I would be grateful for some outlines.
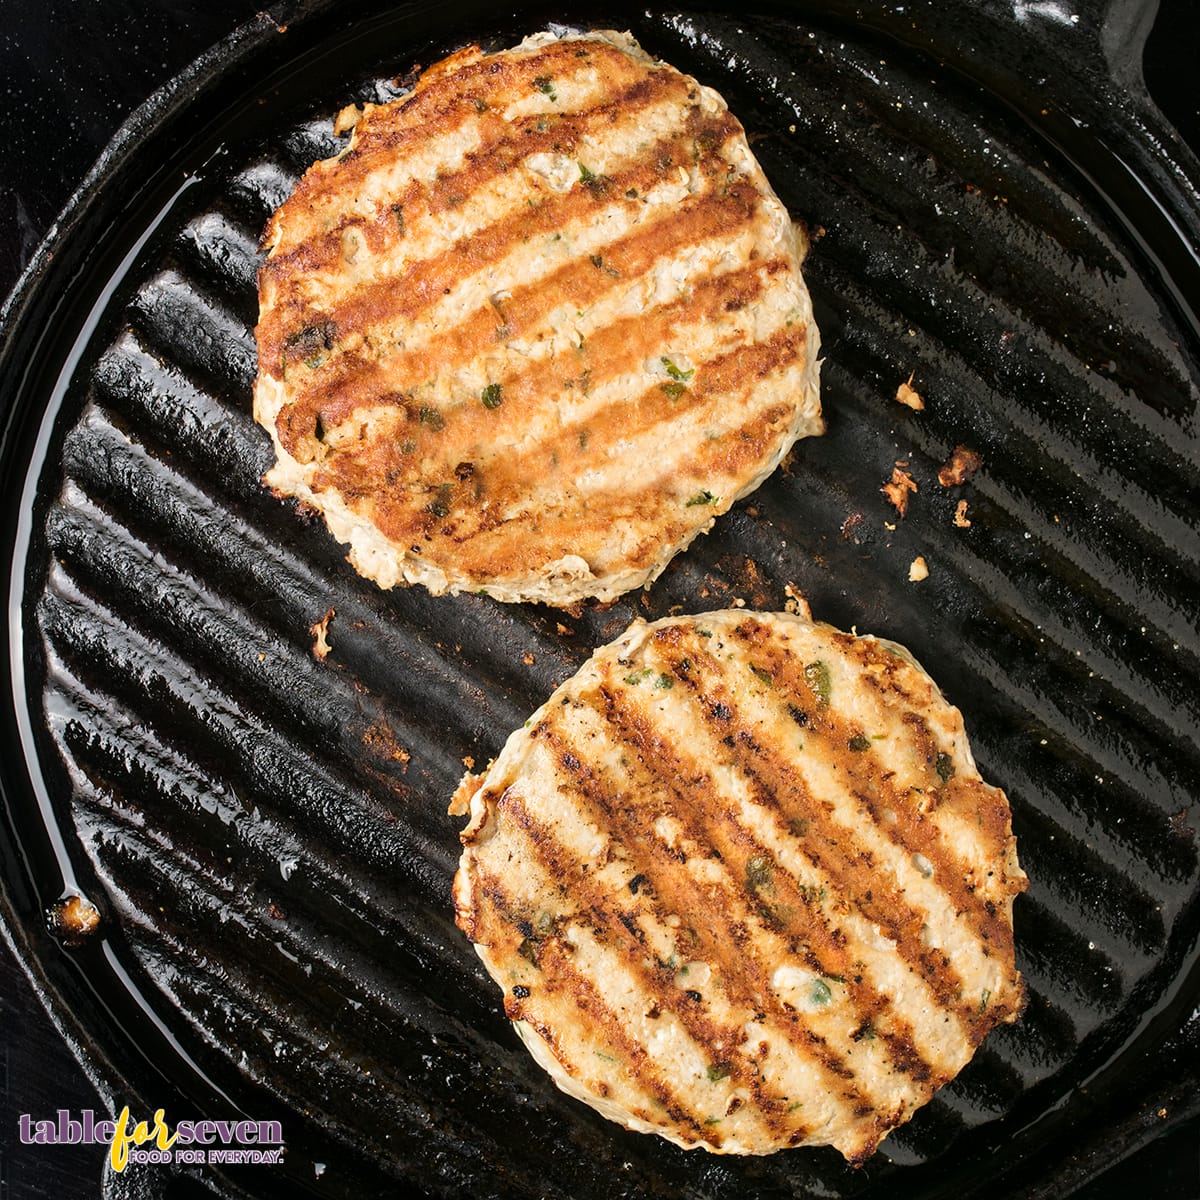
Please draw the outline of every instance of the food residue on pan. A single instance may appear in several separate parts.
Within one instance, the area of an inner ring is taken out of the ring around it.
[[[939,470],[938,481],[944,487],[958,486],[969,481],[982,465],[982,458],[977,452],[959,444],[954,450],[950,458]]]
[[[953,519],[953,523],[960,528],[969,528],[971,525],[971,521],[966,515],[968,507],[967,500],[960,500],[957,504]]]
[[[907,512],[909,493],[916,493],[918,489],[917,485],[908,472],[902,468],[908,466],[908,461],[898,461],[894,466],[891,480],[883,485],[880,489],[896,509],[899,515],[903,517]]]
[[[324,616],[310,627],[310,632],[314,639],[313,653],[316,658],[322,661],[326,659],[331,649],[328,639],[328,632],[331,623],[336,614],[335,609],[331,607],[327,611]]]
[[[468,773],[464,775],[453,795],[447,810],[448,814],[454,816],[464,816],[469,812],[471,800],[482,785],[487,773],[472,774],[473,766],[468,768]]]
[[[390,760],[401,764],[402,772],[406,770],[411,758],[410,752],[398,742],[393,731],[386,724],[370,725],[362,737],[363,745]]]
[[[910,565],[909,569],[908,578],[910,582],[917,582],[925,580],[929,574],[928,566],[924,556],[917,556]]]
[[[915,373],[909,375],[908,381],[899,384],[895,396],[896,401],[915,411],[923,411],[925,407],[924,398],[911,386]]]
[[[53,906],[50,912],[51,930],[68,945],[77,945],[98,928],[100,921],[100,911],[85,897],[77,894],[66,897]]]
[[[1172,834],[1192,842],[1196,841],[1196,831],[1189,822],[1189,809],[1185,806],[1176,813],[1171,815],[1169,819],[1169,825]]]
[[[329,643],[329,627],[337,613],[332,607],[316,624],[307,627],[313,639],[312,646],[313,656],[323,662],[329,657],[329,653],[332,648]]]
[[[799,589],[789,581],[784,588],[786,598],[785,611],[794,615],[799,615],[807,619],[811,619],[811,611],[807,600]]]
[[[333,132],[335,136],[341,136],[353,128],[362,116],[362,109],[354,104],[348,104],[336,114],[333,124]]]

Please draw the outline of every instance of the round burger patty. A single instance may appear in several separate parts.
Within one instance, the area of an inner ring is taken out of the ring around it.
[[[903,648],[871,637],[856,637],[798,615],[733,610],[635,624],[555,691],[482,776],[465,779],[454,809],[471,813],[454,890],[458,922],[503,990],[505,1009],[529,1049],[562,1089],[629,1128],[717,1152],[759,1154],[800,1145],[830,1144],[857,1163],[963,1068],[991,1027],[1019,1016],[1025,992],[1015,965],[1011,906],[1027,880],[1017,861],[1007,799],[978,776],[959,713]]]
[[[816,328],[800,268],[805,245],[750,151],[744,131],[717,93],[646,55],[628,35],[605,32],[557,37],[543,33],[499,54],[466,49],[426,72],[408,97],[358,113],[347,150],[312,167],[268,224],[261,273],[255,418],[272,434],[278,459],[265,478],[270,487],[321,511],[358,571],[384,587],[419,582],[435,593],[484,589],[499,599],[569,605],[589,596],[609,600],[654,578],[672,557],[773,470],[797,437],[821,433]]]

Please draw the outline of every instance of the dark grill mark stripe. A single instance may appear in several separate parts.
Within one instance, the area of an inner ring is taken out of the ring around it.
[[[695,956],[719,965],[731,1002],[772,1018],[775,1031],[794,1043],[801,1027],[816,1063],[828,1073],[830,1095],[840,1095],[851,1108],[865,1102],[852,1069],[814,1030],[797,1024],[803,1020],[777,1000],[764,963],[755,955],[756,939],[787,940],[767,929],[756,914],[757,901],[742,886],[714,884],[715,895],[708,892],[685,872],[671,851],[656,841],[647,843],[639,837],[654,818],[645,808],[644,798],[661,789],[672,793],[674,802],[662,809],[680,822],[689,840],[716,848],[723,862],[737,862],[736,875],[745,876],[747,859],[766,852],[711,799],[714,793],[703,772],[683,776],[667,755],[656,760],[670,765],[662,774],[628,764],[629,780],[591,779],[573,773],[568,786],[577,803],[601,814],[614,842],[626,847],[641,845],[645,849],[633,868],[648,877],[662,913],[705,913],[705,923],[693,931],[698,939]],[[790,898],[806,918],[790,935],[806,935],[818,944],[808,952],[807,964],[816,974],[851,979],[854,972],[833,934],[797,892]],[[569,741],[566,733],[547,722],[538,728],[537,737],[548,739],[558,754],[583,752]],[[648,755],[659,755],[663,747],[633,738],[623,725],[617,727],[617,742]],[[608,797],[636,791],[642,800],[637,807],[614,805]],[[862,990],[866,1020],[875,1010],[866,989]],[[612,719],[607,702],[604,710],[590,709],[599,720]],[[898,1018],[898,1038],[906,1037],[907,1023]],[[759,926],[757,935],[750,931],[750,924]]]
[[[613,727],[621,741],[638,750],[645,760],[657,764],[655,769],[634,770],[634,787],[667,786],[677,798],[671,813],[685,826],[688,837],[701,845],[715,845],[733,877],[749,880],[751,860],[758,858],[774,864],[774,855],[735,819],[709,774],[696,763],[676,753],[675,739],[660,733],[646,714],[624,700],[615,689],[602,688],[604,711],[597,710]],[[847,1006],[854,1009],[856,1026],[876,1026],[897,1070],[911,1072],[914,1082],[926,1082],[935,1074],[914,1047],[912,1024],[880,992],[856,980],[857,970],[843,935],[825,917],[784,870],[774,870],[771,881],[778,901],[773,914],[788,936],[808,946],[809,966],[822,976],[843,979]],[[762,895],[746,885],[741,892],[760,913],[766,906]],[[769,990],[769,982],[762,971],[750,984]],[[778,820],[781,836],[785,836],[785,821]]]
[[[496,808],[523,830],[538,858],[545,875],[559,885],[565,885],[575,907],[573,921],[589,926],[602,942],[624,943],[623,965],[637,979],[640,992],[658,1006],[671,1011],[692,1041],[703,1051],[719,1043],[731,1049],[730,1057],[724,1060],[734,1081],[760,1097],[754,1113],[776,1137],[785,1130],[775,1116],[788,1099],[765,1090],[751,1065],[731,1053],[743,1036],[740,1027],[720,1024],[685,991],[674,985],[674,968],[652,968],[645,966],[646,950],[636,932],[619,917],[614,920],[614,897],[596,884],[582,868],[574,854],[555,839],[552,833],[530,814],[513,788],[503,794]],[[584,788],[595,793],[595,779],[583,782]],[[796,1123],[788,1123],[786,1132],[796,1128]],[[640,1060],[649,1067],[649,1057]]]
[[[955,912],[969,916],[977,936],[988,945],[1012,953],[1012,930],[997,906],[967,885],[968,864],[961,863],[939,840],[937,822],[923,820],[923,813],[914,812],[910,796],[896,789],[877,755],[870,749],[855,754],[844,749],[857,730],[837,717],[836,704],[823,708],[816,705],[809,728],[826,736],[826,754],[837,759],[839,768],[849,777],[851,790],[861,800],[876,827],[907,855],[920,853],[930,861],[939,887],[944,891]],[[732,632],[749,651],[764,656],[785,693],[806,689],[803,670],[772,641],[768,627],[749,619]],[[985,808],[998,810],[994,789],[976,783],[974,790]],[[930,789],[948,790],[931,768]],[[883,809],[889,809],[897,815],[895,825],[882,820]],[[985,847],[991,860],[1002,861],[998,846]],[[966,784],[954,785],[960,796]],[[982,834],[989,827],[983,823],[979,827]]]
[[[697,534],[713,508],[699,505],[692,507],[664,490],[639,493],[619,488],[590,494],[587,507],[538,512],[536,544],[529,535],[524,512],[487,527],[470,539],[451,556],[437,545],[427,546],[423,557],[471,578],[504,578],[528,573],[569,554],[583,556],[595,574],[604,574],[616,560],[629,569],[646,569],[663,558],[664,549]],[[701,472],[709,461],[732,473],[743,463],[761,458],[764,444],[785,419],[791,417],[791,409],[778,405],[752,417],[743,426],[729,431],[706,455],[694,454],[691,463],[676,474],[676,481]],[[399,506],[390,508],[386,499],[377,503],[372,514],[377,526],[399,543],[404,543],[409,509]],[[636,546],[612,546],[611,530],[615,522],[626,518],[635,525],[653,518],[654,528],[646,527]]]
[[[537,1026],[539,1001],[545,994],[555,1005],[561,997],[570,997],[595,1023],[610,1043],[623,1049],[632,1075],[647,1092],[659,1100],[668,1116],[701,1139],[707,1135],[701,1118],[669,1085],[650,1059],[645,1047],[633,1037],[595,987],[595,983],[575,967],[569,954],[554,937],[542,941],[536,966],[545,981],[540,987],[531,988],[531,997],[505,1006],[511,1019],[528,1020],[541,1032],[546,1031],[548,1044],[561,1052],[550,1021]],[[522,939],[521,899],[498,877],[483,871],[477,864],[475,885],[477,896],[473,908],[476,920],[473,936],[497,958],[513,958]],[[572,1064],[559,1058],[567,1074],[576,1075],[582,1064]],[[480,897],[486,897],[487,904],[480,903]]]
[[[282,292],[257,327],[260,367],[281,378],[285,344],[298,330],[330,324],[337,329],[361,331],[388,321],[414,320],[464,278],[502,260],[517,246],[539,236],[552,236],[580,221],[591,219],[604,199],[580,184],[563,193],[554,193],[535,207],[523,206],[459,240],[433,257],[413,260],[399,274],[377,280],[342,295],[334,307],[312,307],[299,290]],[[740,178],[735,183],[694,193],[681,206],[669,207],[651,223],[637,221],[622,238],[599,249],[628,280],[645,272],[659,257],[750,224],[761,200],[756,186]],[[566,264],[546,278],[522,283],[522,291],[536,307],[531,313],[513,309],[512,315],[524,328],[531,328],[560,302],[588,303],[611,278],[613,287],[621,282],[598,272],[586,256]],[[624,205],[641,205],[639,200],[623,198],[631,187],[641,192],[655,183],[664,172],[663,161],[673,155],[673,143],[664,140],[613,180],[606,195]],[[319,385],[331,394],[349,385],[360,366],[356,355],[346,355],[344,364],[336,357]],[[360,388],[356,404],[371,400]],[[297,401],[308,409],[313,402],[304,395]],[[540,289],[546,286],[556,289],[543,297]]]
[[[678,665],[685,652],[707,684],[703,697],[697,693],[696,711],[714,739],[728,748],[731,761],[755,791],[760,804],[778,809],[784,822],[805,821],[804,855],[831,879],[840,894],[855,897],[863,916],[884,928],[906,962],[918,972],[936,996],[940,1006],[958,1014],[967,1023],[977,1014],[961,995],[961,982],[946,955],[922,945],[920,937],[923,913],[910,907],[899,891],[874,872],[870,850],[861,845],[854,830],[834,820],[812,796],[801,776],[777,749],[761,745],[744,732],[751,727],[730,692],[723,684],[708,682],[724,677],[724,664],[705,649],[704,640],[693,635],[682,638],[673,650],[679,657],[668,660],[679,678],[686,680],[692,672],[681,672]],[[675,746],[677,759],[683,753]]]
[[[474,464],[470,479],[449,486],[438,528],[455,546],[453,564],[461,571],[479,570],[488,553],[488,535],[526,514],[536,514],[539,527],[537,556],[552,562],[563,538],[591,532],[587,545],[576,550],[590,557],[597,532],[595,510],[604,513],[605,530],[623,505],[640,518],[655,505],[665,511],[668,527],[676,517],[680,532],[701,523],[708,512],[693,513],[673,492],[691,479],[729,478],[750,462],[759,460],[793,415],[793,409],[781,404],[756,412],[739,428],[726,431],[719,441],[698,444],[687,463],[675,464],[668,454],[661,455],[657,470],[647,465],[614,487],[592,489],[581,503],[574,488],[563,481],[593,462],[605,463],[606,452],[620,440],[649,439],[677,419],[677,406],[654,384],[638,397],[611,405],[582,422],[589,434],[587,448],[574,452],[580,441],[573,426],[551,426],[529,451],[497,454]],[[742,347],[704,365],[706,379],[692,404],[709,408],[737,404],[747,376],[787,365],[803,352],[804,332],[783,331],[766,342]],[[405,479],[409,491],[398,490],[400,502],[395,508],[378,504],[374,520],[384,534],[400,544],[431,525],[419,494],[412,496],[420,477]],[[378,462],[369,452],[338,457],[315,477],[319,488],[331,483],[345,493],[373,491]],[[441,467],[421,472],[424,477],[451,479],[454,462],[472,454],[469,443],[461,442],[452,417],[444,428],[454,448]],[[670,540],[661,530],[648,538],[647,553],[652,560]],[[392,454],[392,438],[380,446],[383,455]],[[501,545],[502,554],[515,548]]]
[[[688,87],[683,77],[671,71],[648,76],[642,75],[615,97],[609,88],[602,103],[581,112],[547,118],[544,114],[534,114],[509,123],[497,117],[482,121],[480,146],[465,156],[466,166],[441,174],[431,185],[414,178],[372,215],[346,215],[336,201],[357,183],[345,157],[328,174],[332,175],[315,197],[340,214],[328,229],[322,228],[288,249],[273,253],[263,269],[271,278],[282,279],[296,269],[308,273],[336,268],[342,253],[341,234],[351,226],[362,231],[369,248],[377,254],[397,238],[396,205],[407,215],[404,238],[420,237],[422,229],[438,214],[458,206],[464,196],[471,196],[534,153],[553,151],[567,153],[582,140],[602,133],[617,120],[676,95],[682,106]],[[365,149],[356,161],[372,167],[391,167],[393,160],[389,149],[379,148],[371,156]],[[285,233],[294,218],[299,226],[312,225],[312,212],[302,212],[298,218],[284,215]],[[432,135],[427,130],[416,130],[422,144]],[[696,114],[699,109],[681,109],[681,113]]]
[[[483,115],[476,109],[476,99],[496,110],[532,92],[532,81],[542,76],[568,78],[582,62],[576,56],[580,41],[552,43],[530,57],[494,56],[459,66],[457,71],[418,87],[412,95],[395,102],[396,123],[370,123],[339,165],[349,183],[358,183],[369,175],[377,155],[398,155],[406,147],[436,137],[450,137],[464,124]],[[623,88],[647,75],[647,67],[607,43],[589,42],[587,48],[604,75],[606,88]]]

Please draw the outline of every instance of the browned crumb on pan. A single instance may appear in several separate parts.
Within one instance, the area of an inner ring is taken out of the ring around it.
[[[363,736],[364,746],[401,765],[405,769],[411,760],[410,752],[398,742],[392,730],[385,725],[371,725]]]
[[[78,895],[72,895],[59,902],[51,911],[51,921],[55,931],[67,945],[78,945],[100,925],[100,911],[85,897]]]
[[[909,569],[908,578],[910,582],[917,582],[922,581],[928,578],[929,572],[928,566],[924,556],[917,556],[910,565]]]
[[[907,510],[909,493],[916,493],[918,489],[917,485],[908,472],[903,469],[907,462],[898,462],[894,467],[891,480],[883,485],[880,490],[888,499],[896,509],[900,516],[904,516]]]
[[[925,405],[923,397],[911,386],[915,372],[905,381],[898,386],[895,396],[895,400],[915,411],[923,411]]]
[[[316,658],[324,662],[331,650],[327,637],[330,625],[335,615],[335,609],[331,607],[327,611],[324,616],[310,627],[310,632],[314,639],[313,653]]]
[[[841,527],[840,535],[843,540],[849,540],[853,539],[864,520],[864,514],[860,512],[853,512],[846,518]]]
[[[452,797],[447,811],[449,815],[458,816],[466,815],[469,810],[471,799],[483,784],[486,773],[474,774],[469,771],[463,777]]]
[[[938,481],[944,487],[960,485],[969,481],[982,465],[982,458],[977,452],[959,444],[954,450],[949,460],[943,465],[938,474]]]
[[[966,516],[968,505],[966,500],[960,500],[957,505],[953,519],[953,523],[960,528],[969,528],[971,525],[971,520]]]
[[[1169,824],[1172,834],[1192,842],[1196,841],[1196,831],[1188,822],[1189,809],[1185,806],[1169,817]]]
[[[784,591],[787,598],[785,604],[785,610],[792,614],[801,616],[805,619],[811,619],[811,609],[804,595],[796,586],[789,582],[785,586]]]
[[[341,136],[351,130],[362,117],[362,109],[354,104],[349,104],[339,111],[336,115],[333,122],[333,132],[335,136]]]

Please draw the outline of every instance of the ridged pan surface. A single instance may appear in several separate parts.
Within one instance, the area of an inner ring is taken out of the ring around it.
[[[348,101],[396,96],[407,73],[476,37],[497,47],[545,25],[548,13],[458,22],[342,19],[323,46],[302,29],[263,41],[256,63],[272,81],[243,122],[223,112],[218,149],[186,151],[168,202],[137,216],[137,243],[93,309],[41,465],[20,594],[27,719],[71,876],[103,913],[98,944],[73,953],[114,1016],[152,1010],[174,1047],[157,1065],[181,1095],[206,1104],[202,1077],[256,1118],[280,1117],[290,1146],[287,1165],[234,1177],[247,1194],[726,1198],[986,1194],[1021,1155],[1074,1131],[1057,1110],[1080,1081],[1110,1065],[1179,985],[1196,919],[1200,708],[1198,354],[1187,311],[1083,174],[1011,108],[925,54],[830,17],[747,10],[736,15],[598,9],[572,24],[629,27],[648,49],[717,88],[744,122],[775,190],[815,236],[807,270],[823,340],[826,437],[801,442],[788,464],[676,560],[648,592],[567,612],[400,589],[385,593],[357,577],[323,527],[263,490],[269,439],[251,420],[257,244],[265,220],[310,162],[337,150],[330,117]],[[558,1093],[503,1021],[498,994],[451,918],[459,824],[445,809],[466,764],[484,765],[552,688],[633,619],[732,605],[782,609],[789,584],[807,597],[817,618],[907,644],[961,709],[984,777],[1007,790],[1030,891],[1016,903],[1017,957],[1031,996],[1022,1021],[994,1031],[970,1066],[857,1172],[830,1150],[720,1159],[623,1131]],[[937,472],[960,444],[983,459],[970,482],[943,487]],[[917,486],[902,518],[879,490],[899,462]],[[893,399],[909,379],[926,403],[919,413]],[[313,626],[327,618],[328,657],[315,655]],[[929,577],[909,582],[918,555]]]

